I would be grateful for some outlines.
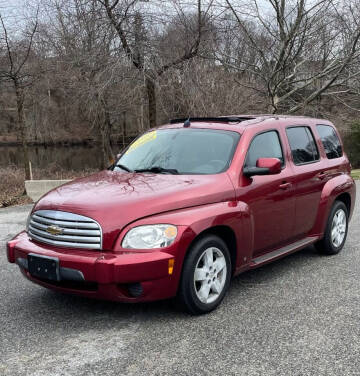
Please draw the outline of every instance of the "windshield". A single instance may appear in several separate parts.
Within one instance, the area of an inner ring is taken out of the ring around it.
[[[148,132],[133,142],[121,156],[116,163],[115,171],[124,170],[144,172],[187,174],[216,174],[224,171],[229,167],[240,136],[237,132],[217,130],[180,128],[182,129],[167,129]]]

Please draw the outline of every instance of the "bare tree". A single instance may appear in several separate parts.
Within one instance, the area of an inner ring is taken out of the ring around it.
[[[105,8],[107,16],[113,27],[115,28],[127,57],[134,67],[144,75],[148,102],[148,115],[150,127],[155,127],[157,120],[156,85],[158,78],[171,68],[176,67],[195,57],[198,53],[204,30],[205,13],[202,13],[201,0],[197,0],[197,16],[196,29],[191,32],[182,52],[180,55],[173,57],[166,61],[161,61],[158,57],[160,51],[152,51],[152,45],[145,49],[146,38],[151,26],[146,24],[143,19],[143,12],[140,11],[141,0],[97,0]],[[129,33],[128,29],[133,30],[133,34]],[[187,24],[190,31],[191,29],[191,24]]]
[[[107,167],[114,158],[114,154],[111,142],[111,136],[114,125],[124,118],[123,114],[129,104],[129,98],[133,99],[133,89],[128,87],[122,90],[129,80],[134,81],[134,74],[123,64],[117,62],[123,60],[125,56],[117,55],[116,51],[115,32],[102,18],[102,7],[96,0],[67,0],[60,2],[52,0],[48,2],[48,11],[52,17],[52,22],[42,33],[43,38],[52,50],[57,62],[61,61],[64,71],[58,71],[58,82],[52,86],[52,91],[66,88],[66,94],[72,98],[69,106],[78,107],[78,114],[84,123],[83,128],[91,128],[92,133],[99,134],[100,138],[99,144],[102,154],[102,158],[99,164],[101,168]],[[55,85],[60,85],[56,89]]]
[[[144,129],[149,118],[150,127],[174,117],[230,114],[229,113],[297,112],[327,117],[346,126],[360,114],[360,67],[359,38],[360,2],[355,0],[248,0],[195,0],[191,2],[154,0],[150,2],[138,0],[42,0],[38,22],[21,21],[18,28],[9,23],[9,14],[6,10],[0,22],[0,142],[10,142],[19,138],[27,155],[26,141],[45,144],[90,142],[95,141],[100,151],[99,167],[106,167],[116,153],[116,143],[125,143]],[[28,0],[35,5],[38,0]]]
[[[30,58],[32,51],[34,36],[38,27],[38,10],[35,19],[26,35],[21,40],[12,40],[10,37],[2,15],[0,15],[0,21],[3,33],[2,42],[2,67],[0,71],[0,76],[3,80],[11,83],[16,96],[17,119],[17,123],[20,134],[20,138],[23,150],[23,157],[25,173],[25,179],[29,180],[31,177],[30,167],[27,143],[27,132],[24,109],[25,93],[26,88],[31,85],[33,77],[27,68],[27,64]]]
[[[253,79],[247,82],[239,82],[242,86],[250,87],[267,97],[269,110],[274,113],[281,112],[293,113],[303,108],[324,94],[329,94],[331,88],[340,87],[348,80],[360,74],[360,67],[350,73],[349,69],[360,56],[360,27],[350,5],[342,8],[332,0],[318,0],[314,1],[298,0],[268,0],[266,5],[264,1],[254,0],[247,5],[242,2],[235,3],[229,0],[225,0],[228,12],[232,15],[232,23],[237,34],[250,53],[251,59],[247,59],[249,52],[243,56],[230,55],[223,50],[218,56],[219,60],[236,70],[244,72]]]

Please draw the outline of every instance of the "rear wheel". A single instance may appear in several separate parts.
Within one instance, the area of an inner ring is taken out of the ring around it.
[[[348,210],[346,206],[343,202],[339,201],[335,201],[330,213],[327,224],[324,236],[320,241],[316,243],[316,247],[320,252],[325,254],[332,255],[339,253],[342,249],[345,243],[347,235],[348,227]]]
[[[207,235],[197,241],[190,249],[184,263],[177,299],[178,302],[182,308],[193,314],[200,314],[212,311],[220,304],[225,295],[230,283],[231,273],[231,266],[230,255],[227,247],[223,240],[216,236],[212,235]]]

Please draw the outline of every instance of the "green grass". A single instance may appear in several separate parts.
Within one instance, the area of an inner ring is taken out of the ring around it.
[[[351,175],[354,179],[359,179],[360,181],[360,169],[354,169],[356,170],[352,170]]]

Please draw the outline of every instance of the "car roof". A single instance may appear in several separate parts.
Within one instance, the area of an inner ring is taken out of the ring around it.
[[[164,129],[183,128],[187,125],[190,128],[204,129],[225,130],[241,133],[247,128],[259,127],[271,124],[275,126],[301,125],[324,124],[332,125],[332,123],[324,119],[318,119],[305,116],[284,115],[270,114],[244,114],[240,115],[233,115],[216,117],[202,118],[175,119],[164,125],[156,128],[157,129]],[[184,124],[189,121],[191,124]]]

